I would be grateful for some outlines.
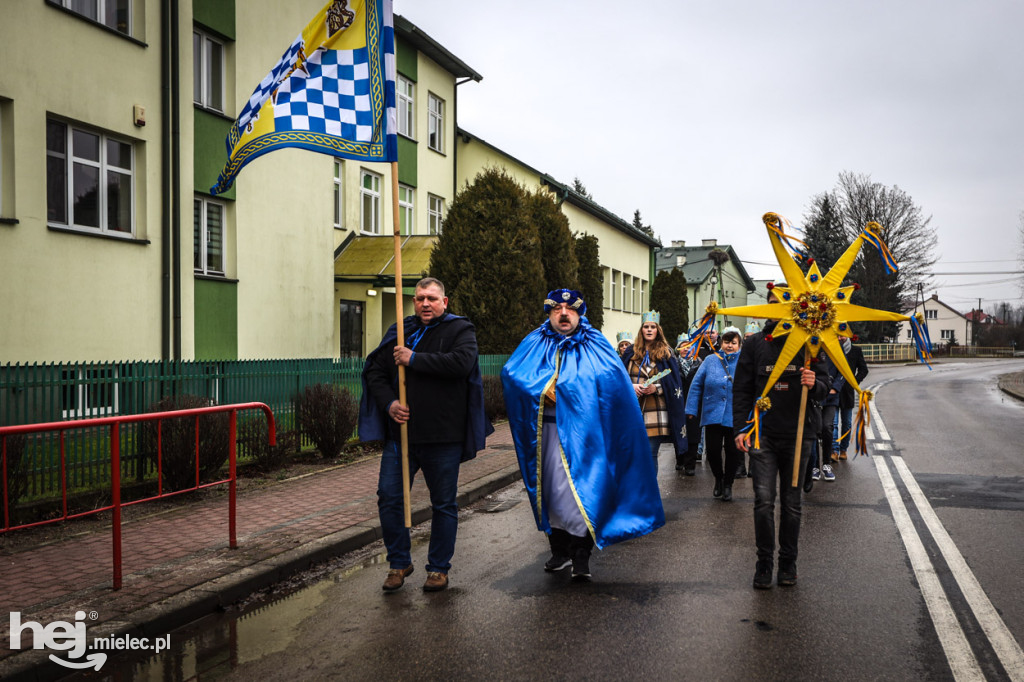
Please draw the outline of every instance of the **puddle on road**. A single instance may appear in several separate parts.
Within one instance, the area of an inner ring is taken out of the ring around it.
[[[266,590],[258,592],[223,612],[205,617],[170,633],[170,647],[167,651],[147,657],[112,654],[100,672],[76,673],[61,680],[92,680],[169,682],[221,677],[241,665],[278,653],[291,645],[302,621],[323,602],[332,586],[367,568],[385,563],[387,554],[374,545],[361,551],[367,555],[359,559],[359,552],[340,557]],[[425,542],[430,536],[413,534],[413,546]]]
[[[75,673],[61,680],[91,680],[173,682],[205,678],[211,679],[226,675],[239,666],[283,651],[292,644],[303,620],[325,601],[328,590],[362,570],[386,564],[386,553],[379,542],[329,561],[241,600],[222,613],[212,614],[171,632],[169,650],[151,655],[112,652],[101,671]],[[525,499],[521,491],[501,491],[459,511],[459,516],[507,511]],[[429,543],[429,521],[413,529],[411,539],[414,548]]]

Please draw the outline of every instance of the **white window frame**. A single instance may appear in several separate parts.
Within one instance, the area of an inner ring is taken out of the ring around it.
[[[132,10],[133,0],[125,0],[124,4],[127,11],[127,24],[126,29],[122,31],[117,25],[115,21],[108,23],[108,8],[116,11],[117,0],[94,0],[96,4],[96,16],[92,17],[76,8],[76,0],[59,0],[59,4],[70,12],[105,26],[125,35],[131,35],[132,23]]]
[[[344,198],[344,160],[334,157],[333,170],[334,175],[333,180],[334,193],[333,198],[333,206],[334,218],[333,225],[335,229],[345,229]]]
[[[396,81],[397,108],[398,112],[398,134],[415,139],[415,83],[398,73]]]
[[[198,205],[200,209],[200,225],[196,226],[194,220],[194,273],[212,276],[224,276],[226,272],[226,204],[197,194],[194,198],[194,209]],[[221,266],[219,270],[212,268],[209,263],[209,249],[210,235],[208,223],[210,207],[217,207],[220,212],[220,246]],[[198,246],[200,257],[198,266],[195,262],[196,233],[199,235]]]
[[[611,275],[612,293],[610,309],[615,310],[620,310],[618,297],[619,297],[621,289],[621,272],[612,268]]]
[[[950,329],[942,329],[940,333],[942,340],[951,340],[954,334],[954,330]]]
[[[415,200],[415,190],[410,186],[399,183],[399,215],[400,233],[403,235],[410,235],[415,234],[414,204]]]
[[[66,419],[107,416],[117,414],[119,409],[119,374],[116,366],[101,366],[66,370],[63,373],[73,375],[63,380],[74,382],[71,386],[64,385],[62,393],[62,419]],[[98,386],[108,387],[110,399],[103,404],[91,405],[90,398],[96,398],[96,392],[90,389]],[[104,378],[113,380],[107,382],[95,381]],[[69,397],[71,404],[67,404]]]
[[[627,297],[627,288],[628,290],[627,280],[631,277],[627,273],[623,272],[621,278],[621,294],[620,299],[621,303],[621,307],[624,312],[631,312],[629,304],[629,300]]]
[[[193,28],[193,99],[194,103],[204,108],[223,113],[225,112],[225,102],[226,46],[224,42],[197,28]],[[214,58],[212,54],[211,45],[219,46],[220,63],[214,64]],[[219,69],[219,92],[214,93],[215,86],[212,76],[215,69]],[[215,93],[218,101],[214,98]]]
[[[135,193],[135,145],[132,141],[107,134],[98,130],[73,125],[63,121],[47,118],[47,129],[51,124],[63,126],[64,138],[64,151],[51,150],[47,144],[47,168],[49,168],[49,159],[59,159],[63,161],[64,195],[64,221],[48,220],[48,225],[69,228],[85,232],[127,238],[134,238],[136,218]],[[74,180],[76,164],[98,170],[97,198],[98,226],[76,224],[74,199],[75,193]],[[128,231],[112,229],[108,226],[108,201],[109,177],[112,173],[125,176],[130,180],[128,190],[130,223]],[[74,132],[98,137],[99,160],[74,155]],[[127,145],[131,150],[128,169],[108,162],[108,142]],[[49,187],[46,194],[49,201]]]
[[[434,235],[440,235],[443,228],[445,202],[444,198],[433,194],[428,194],[428,212],[429,234]]]
[[[444,100],[432,93],[428,93],[428,147],[433,150],[443,154],[444,152]]]
[[[938,310],[925,309],[925,320],[938,320]]]
[[[362,169],[360,177],[360,231],[365,234],[381,235],[381,188],[382,176],[366,169]],[[370,187],[366,187],[366,181],[370,180]]]

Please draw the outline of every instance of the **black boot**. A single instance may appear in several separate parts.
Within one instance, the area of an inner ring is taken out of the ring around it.
[[[721,498],[723,493],[723,482],[720,477],[716,477],[715,481],[715,485],[713,491],[713,498]]]
[[[575,581],[591,581],[591,574],[589,564],[589,560],[594,542],[590,535],[588,534],[581,537],[575,536],[571,536],[572,542],[570,546],[572,553],[572,579]]]
[[[544,564],[544,570],[548,572],[554,572],[559,571],[569,566],[572,562],[570,545],[573,537],[565,530],[556,528],[552,528],[548,538],[552,554],[551,558]]]

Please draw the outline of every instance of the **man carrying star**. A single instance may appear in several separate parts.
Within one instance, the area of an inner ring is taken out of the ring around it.
[[[745,431],[756,401],[764,394],[767,381],[774,374],[786,341],[772,336],[779,321],[769,320],[762,331],[753,335],[743,344],[737,364],[733,389],[733,422],[736,446],[742,452],[749,453],[755,498],[754,515],[757,560],[753,584],[754,589],[771,589],[776,541],[775,516],[776,484],[777,479],[781,509],[778,536],[778,586],[795,586],[797,578],[796,564],[801,515],[802,480],[792,485],[802,387],[808,387],[811,401],[821,401],[827,393],[826,375],[822,363],[812,362],[810,368],[805,367],[803,348],[792,357],[766,395],[771,407],[760,420],[759,448],[753,448]],[[809,405],[806,409],[801,451],[809,454],[812,441],[820,430],[821,411]],[[773,289],[768,296],[768,303],[779,303]]]

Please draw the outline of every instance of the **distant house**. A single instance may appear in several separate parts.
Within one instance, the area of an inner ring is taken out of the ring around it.
[[[912,317],[921,311],[928,329],[929,335],[933,344],[945,344],[956,343],[962,345],[972,345],[972,322],[965,315],[938,299],[937,294],[933,294],[929,299],[906,308],[903,313]],[[904,321],[899,323],[898,341],[902,343],[913,343],[913,337],[909,322]]]
[[[701,320],[711,299],[717,301],[722,308],[748,305],[748,297],[759,290],[730,245],[718,245],[717,239],[704,239],[700,246],[686,246],[686,241],[674,240],[669,247],[663,247],[656,250],[655,270],[659,272],[679,268],[686,277],[689,311],[691,324]],[[722,281],[718,282],[715,265],[710,253],[719,249],[729,257],[722,267]],[[719,317],[718,329],[733,325],[743,328],[748,319],[743,317]],[[749,303],[759,303],[765,301],[753,299]]]
[[[973,310],[966,313],[965,318],[972,324],[975,322],[982,325],[1001,325],[1005,324],[1003,320],[995,316],[990,315],[980,310]]]

